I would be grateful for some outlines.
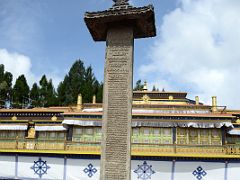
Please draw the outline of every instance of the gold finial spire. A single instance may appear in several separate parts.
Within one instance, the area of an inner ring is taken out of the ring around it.
[[[147,87],[147,81],[145,80],[144,82],[143,91],[147,91],[148,90]]]
[[[78,111],[82,110],[82,95],[80,94],[78,95],[77,104],[77,109]]]
[[[199,97],[197,96],[195,96],[195,104],[198,105],[199,105]]]
[[[96,104],[96,95],[93,95],[93,98],[92,103],[95,104]]]
[[[212,112],[217,112],[217,97],[216,96],[212,96]]]

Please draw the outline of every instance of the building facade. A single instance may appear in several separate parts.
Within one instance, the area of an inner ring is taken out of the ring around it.
[[[132,155],[132,179],[139,179],[143,180],[148,179],[204,179],[229,179],[234,180],[238,178],[237,172],[240,170],[239,159],[240,161],[240,142],[239,138],[240,132],[240,110],[228,110],[226,107],[218,106],[216,96],[212,100],[212,105],[205,105],[199,101],[197,96],[194,101],[187,98],[187,93],[181,92],[148,91],[146,85],[143,90],[133,92],[132,129],[132,143],[131,147]],[[5,171],[0,171],[0,178],[33,179],[99,179],[99,175],[101,146],[102,104],[95,102],[96,97],[93,97],[93,102],[82,104],[81,96],[79,96],[77,105],[72,107],[59,107],[24,109],[0,109],[0,165],[3,165]]]

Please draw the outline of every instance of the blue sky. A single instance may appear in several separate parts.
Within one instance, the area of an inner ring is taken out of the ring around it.
[[[154,84],[160,89],[164,88],[170,91],[188,91],[191,99],[196,95],[200,96],[200,100],[209,104],[213,95],[218,95],[219,105],[226,105],[231,108],[240,108],[240,100],[239,95],[240,89],[239,80],[240,68],[239,64],[240,56],[240,52],[238,49],[240,46],[240,23],[239,19],[240,15],[240,5],[239,0],[133,0],[130,2],[136,6],[140,6],[153,4],[155,8],[155,15],[157,30],[157,37],[137,40],[135,42],[134,81],[138,79],[147,80],[151,89]],[[103,81],[103,76],[105,49],[105,42],[94,42],[83,21],[84,13],[88,11],[104,10],[112,6],[113,2],[110,0],[87,0],[89,1],[75,0],[68,1],[60,0],[0,0],[0,63],[5,64],[7,70],[13,72],[15,78],[22,73],[26,74],[29,84],[39,80],[42,74],[46,74],[48,78],[52,78],[56,86],[60,82],[68,71],[73,62],[77,59],[81,59],[87,66],[91,64],[99,81]]]
[[[105,49],[105,42],[94,42],[89,33],[83,20],[85,11],[94,11],[107,9],[114,3],[109,0],[90,0],[86,1],[78,0],[65,1],[61,0],[40,0],[42,1],[34,0],[0,0],[0,7],[1,8],[0,21],[1,28],[0,35],[0,49],[6,49],[11,53],[16,52],[28,56],[31,60],[32,67],[31,70],[36,76],[40,76],[45,73],[53,72],[57,76],[62,77],[69,69],[72,64],[76,59],[80,59],[84,61],[86,65],[92,65],[95,73],[99,80],[103,80],[103,73]],[[159,24],[163,15],[171,9],[175,7],[176,2],[167,0],[161,1],[157,0],[153,1],[148,1],[133,2],[137,6],[146,5],[150,3],[154,4],[156,9],[157,23]],[[154,42],[150,39],[136,40],[135,47],[135,69],[146,60],[145,56],[147,49]],[[134,77],[138,78],[136,72]]]

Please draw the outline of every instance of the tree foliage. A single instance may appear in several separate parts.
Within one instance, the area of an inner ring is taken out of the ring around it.
[[[78,94],[82,92],[83,87],[82,87],[84,80],[85,68],[83,63],[81,60],[77,60],[72,66],[70,69],[70,70],[66,76],[65,75],[64,81],[60,82],[58,89],[59,99],[60,105],[71,105],[76,104]]]
[[[94,75],[93,71],[91,66],[85,68],[84,64],[81,60],[77,60],[72,66],[70,69],[69,73],[65,76],[64,80],[60,83],[57,90],[58,94],[58,98],[60,105],[75,105],[77,101],[77,95],[81,93],[83,98],[83,102],[88,103],[92,101],[93,94],[97,96],[97,102],[102,102],[102,97],[103,96],[98,93],[102,91],[101,89],[102,87],[100,83],[99,83]]]
[[[12,93],[12,81],[13,77],[11,73],[6,71],[5,70],[4,65],[2,64],[0,64],[0,105],[3,106],[7,100],[8,101],[9,101]]]
[[[40,85],[39,90],[39,104],[41,107],[45,107],[54,106],[58,105],[58,101],[56,92],[51,79],[48,80],[46,76],[47,75],[43,75],[40,81],[39,82]]]
[[[29,87],[27,83],[27,81],[24,75],[20,75],[17,79],[15,84],[13,88],[13,100],[14,104],[18,107],[25,107],[29,102]]]
[[[93,95],[96,95],[96,100],[98,103],[102,103],[103,83],[98,81],[94,74],[91,66],[85,67],[83,62],[80,60],[76,60],[73,64],[69,71],[64,78],[64,80],[60,82],[56,91],[54,87],[51,79],[48,80],[47,76],[43,75],[38,83],[34,82],[30,90],[27,81],[24,75],[19,76],[16,81],[12,89],[12,81],[13,77],[11,73],[4,71],[4,65],[0,65],[0,99],[3,104],[6,99],[12,100],[15,107],[30,107],[40,107],[59,106],[63,106],[76,105],[77,101],[77,97],[81,92],[83,99],[83,103],[88,103],[92,102]]]
[[[30,96],[31,102],[33,107],[37,107],[40,106],[40,100],[39,102],[40,94],[39,87],[37,83],[34,83],[32,86],[31,90],[30,91]]]
[[[152,91],[157,91],[157,87],[156,89],[155,85],[153,85]]]
[[[77,97],[81,92],[83,99],[83,103],[91,103],[94,95],[96,95],[96,103],[102,103],[103,97],[103,82],[99,82],[96,78],[94,74],[91,66],[85,67],[83,62],[80,60],[76,60],[71,67],[69,71],[65,76],[63,81],[60,82],[57,88],[57,92],[55,89],[51,79],[48,80],[47,76],[43,75],[38,83],[34,82],[30,90],[26,79],[24,75],[19,76],[16,81],[12,89],[12,83],[13,77],[11,73],[4,70],[4,65],[0,64],[0,105],[3,106],[7,101],[12,103],[16,107],[21,107],[25,108],[34,107],[64,106],[75,106],[77,102]],[[139,91],[143,90],[144,85],[140,79],[136,83],[134,90]],[[158,91],[154,85],[153,91]]]
[[[136,84],[133,90],[135,91],[139,91],[143,90],[144,84],[141,83],[143,82],[139,79],[136,83]]]

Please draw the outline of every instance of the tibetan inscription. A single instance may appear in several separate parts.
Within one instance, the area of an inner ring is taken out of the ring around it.
[[[131,149],[130,145],[131,139],[131,128],[132,106],[132,85],[133,63],[133,32],[132,28],[125,27],[123,28],[110,28],[107,35],[107,47],[106,54],[104,90],[103,113],[103,140],[102,144],[101,167],[101,180],[130,180],[130,169]]]

